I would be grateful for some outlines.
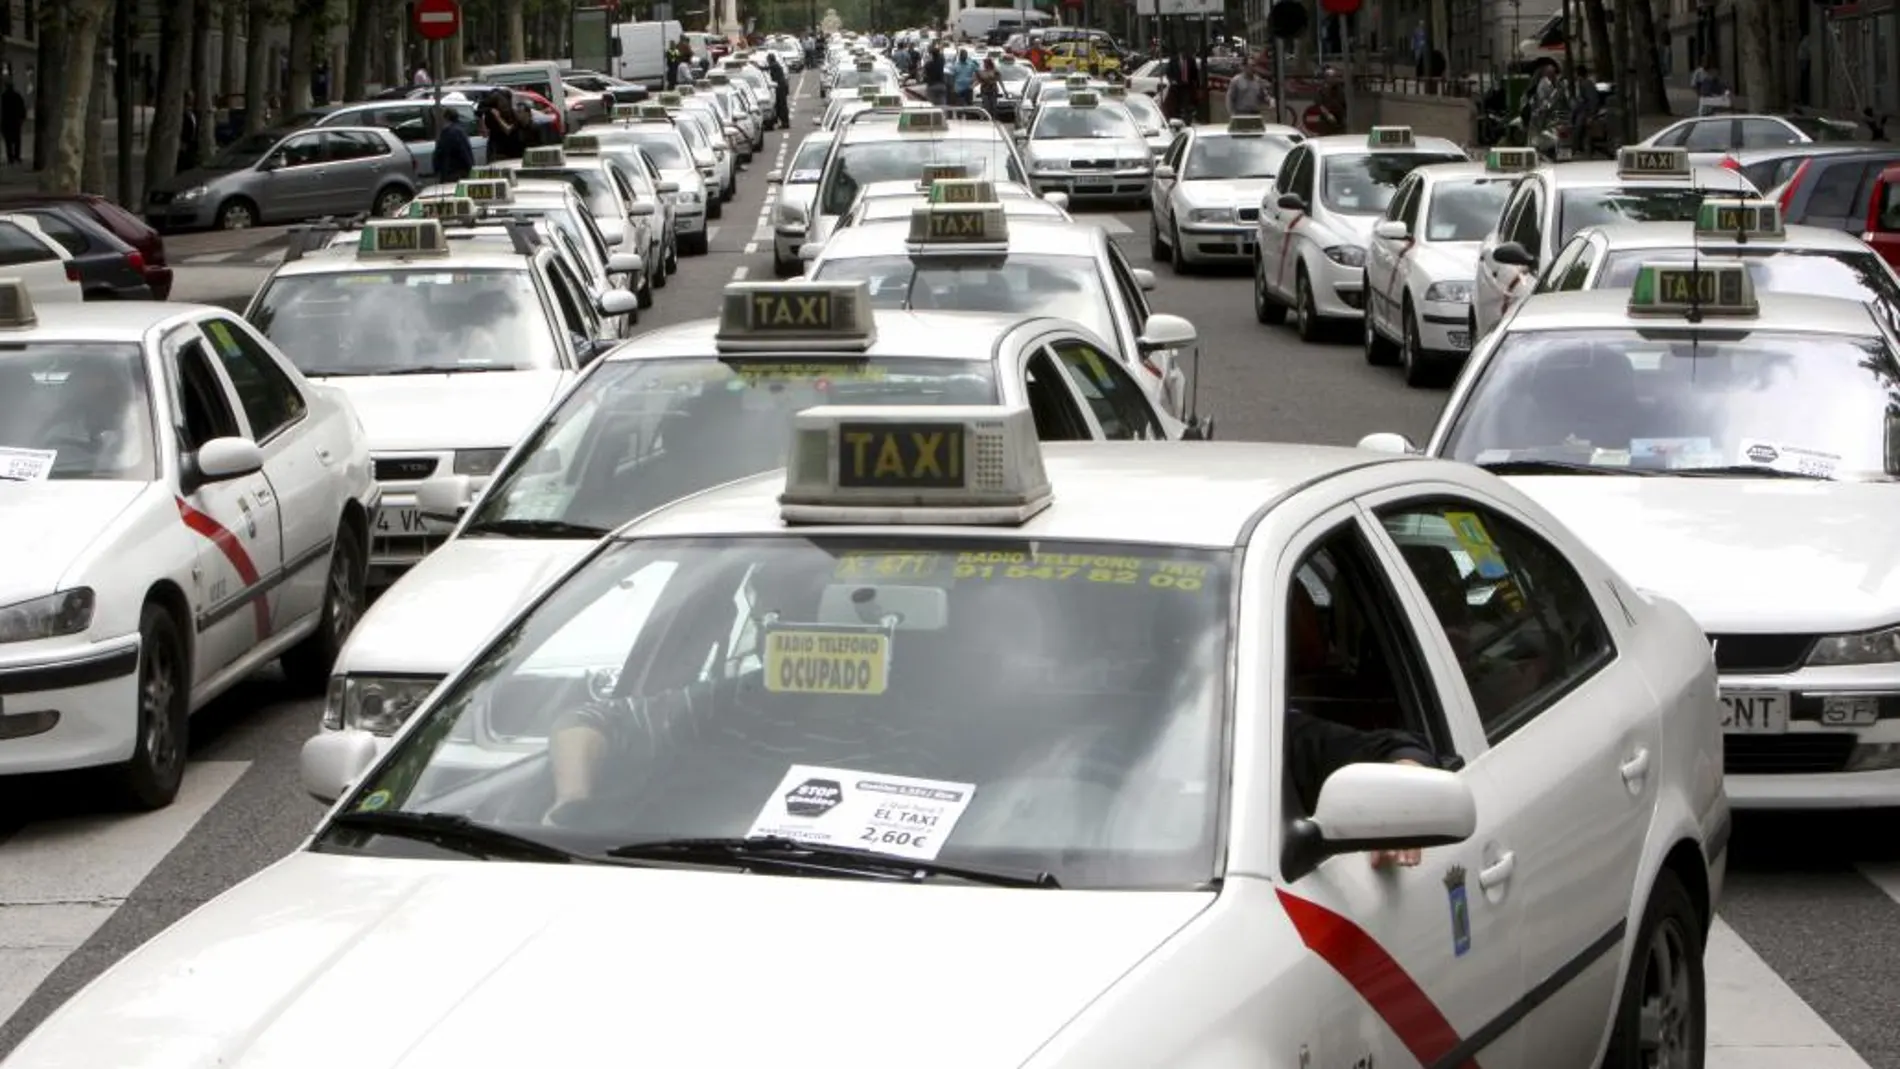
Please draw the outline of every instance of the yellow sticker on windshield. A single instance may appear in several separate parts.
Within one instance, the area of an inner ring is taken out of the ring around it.
[[[1447,511],[1444,517],[1461,546],[1471,558],[1474,570],[1483,578],[1495,580],[1508,577],[1509,570],[1480,518],[1473,512]]]
[[[1143,585],[1153,588],[1197,592],[1205,587],[1208,569],[1202,564],[1126,556],[1052,553],[1034,555],[1021,552],[967,552],[958,554],[953,576],[963,580],[990,579],[1093,583],[1115,585]]]
[[[834,577],[842,580],[888,578],[926,578],[935,574],[940,555],[933,553],[914,553],[867,551],[845,553],[839,559],[834,570]]]
[[[765,634],[765,689],[775,693],[803,693],[851,695],[879,695],[886,691],[890,638],[882,632],[803,628],[771,630]]]
[[[733,368],[734,373],[749,384],[801,380],[828,381],[881,381],[887,378],[888,368],[848,364],[803,364],[769,363],[760,364],[740,363]]]

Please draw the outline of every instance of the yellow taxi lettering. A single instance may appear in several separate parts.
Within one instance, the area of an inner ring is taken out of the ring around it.
[[[980,237],[983,233],[983,215],[979,212],[942,212],[931,215],[931,237],[939,238]]]
[[[880,478],[895,475],[901,476],[906,473],[903,456],[896,437],[892,436],[884,438],[873,473],[873,477]]]
[[[882,634],[858,634],[795,630],[769,632],[766,651],[766,689],[782,693],[854,694],[873,695],[883,693],[886,687],[885,671],[889,638]]]
[[[845,450],[839,472],[841,485],[899,487],[952,487],[964,484],[962,430],[937,424],[894,426],[844,426],[840,432]]]
[[[871,432],[843,432],[844,444],[851,449],[851,469],[855,471],[863,471],[866,466],[866,454],[874,437]]]
[[[754,324],[770,328],[828,328],[831,324],[832,305],[828,294],[784,294],[767,293],[754,295]]]

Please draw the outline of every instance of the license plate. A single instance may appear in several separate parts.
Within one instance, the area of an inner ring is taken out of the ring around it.
[[[433,528],[416,507],[405,508],[379,508],[376,520],[376,533],[386,536],[419,536],[433,533]]]
[[[1724,732],[1734,734],[1782,734],[1788,731],[1790,702],[1786,691],[1724,690],[1719,697],[1723,705],[1722,728]]]
[[[1574,150],[1566,146],[1561,146],[1555,149],[1555,158],[1559,161],[1567,161],[1573,158]]]
[[[1075,183],[1078,188],[1087,189],[1098,189],[1111,187],[1113,183],[1112,179],[1104,178],[1078,178]]]
[[[1874,696],[1828,696],[1823,698],[1820,719],[1821,725],[1825,727],[1853,727],[1875,725],[1880,719],[1879,699]]]
[[[1448,333],[1450,345],[1454,348],[1463,350],[1470,348],[1470,337],[1467,331],[1452,331]]]

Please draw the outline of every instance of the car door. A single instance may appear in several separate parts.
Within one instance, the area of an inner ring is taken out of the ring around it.
[[[1617,659],[1617,641],[1632,641],[1629,618],[1617,606],[1608,574],[1586,575],[1530,520],[1490,500],[1449,488],[1393,491],[1367,498],[1387,541],[1383,551],[1402,567],[1412,595],[1430,607],[1439,640],[1458,667],[1456,685],[1482,725],[1486,749],[1470,760],[1498,790],[1499,813],[1480,845],[1473,894],[1511,898],[1532,922],[1523,930],[1524,988],[1541,999],[1522,1009],[1524,1065],[1562,1069],[1592,1065],[1617,987],[1629,908],[1656,802],[1663,733],[1657,700],[1638,671]]]
[[[352,214],[370,209],[385,177],[394,168],[395,158],[388,140],[379,134],[357,130],[326,131],[325,150],[330,161],[321,197],[325,214]]]
[[[326,133],[320,130],[307,130],[287,136],[264,162],[269,169],[261,178],[259,211],[269,220],[293,220],[337,212],[328,198],[335,195],[328,181],[329,170],[325,146]]]
[[[1756,117],[1746,117],[1739,120],[1739,149],[1771,148],[1803,143],[1806,139],[1797,129],[1776,119]]]
[[[1312,1033],[1312,1066],[1483,1066],[1487,1069],[1525,1069],[1517,1031],[1488,1032],[1520,996],[1526,914],[1512,897],[1490,898],[1479,887],[1483,848],[1510,816],[1498,787],[1468,759],[1483,748],[1482,738],[1427,611],[1409,596],[1376,546],[1381,536],[1363,510],[1349,502],[1328,510],[1289,537],[1284,529],[1256,532],[1248,553],[1270,577],[1255,592],[1265,669],[1281,810],[1276,826],[1289,838],[1324,790],[1324,770],[1308,767],[1314,737],[1377,731],[1405,732],[1469,788],[1476,806],[1476,832],[1465,842],[1423,850],[1416,867],[1375,867],[1366,853],[1341,854],[1311,863],[1285,850],[1278,898],[1309,956],[1301,963],[1321,993]]]
[[[1832,229],[1858,231],[1863,227],[1868,203],[1876,177],[1889,161],[1872,162],[1853,156],[1833,158],[1820,157],[1811,164],[1821,172],[1813,180],[1805,199],[1796,205],[1798,217],[1788,221]]]
[[[1018,379],[1035,423],[1039,441],[1078,441],[1101,440],[1103,432],[1069,378],[1043,344],[1029,344],[1019,352],[1013,370]]]
[[[182,523],[200,537],[192,574],[195,639],[193,643],[194,681],[199,684],[222,671],[277,632],[270,594],[281,570],[281,538],[277,504],[266,469],[243,476],[196,486],[183,479],[174,487]],[[218,437],[249,437],[235,395],[195,322],[172,329],[162,340],[160,350],[172,396],[171,407],[182,473],[203,444]]]
[[[599,320],[591,294],[551,252],[541,262],[548,293],[554,304],[553,312],[557,335],[566,336],[571,357],[570,366],[577,367],[589,362],[596,349],[595,341],[608,337],[609,333]]]
[[[1128,373],[1114,358],[1086,340],[1075,336],[1059,336],[1047,340],[1047,346],[1095,418],[1106,439],[1158,441],[1168,437],[1149,397]]]
[[[1264,200],[1259,218],[1256,260],[1256,273],[1269,294],[1277,292],[1277,275],[1285,256],[1288,233],[1301,214],[1279,206],[1280,198],[1294,191],[1294,177],[1305,165],[1312,151],[1304,145],[1295,145],[1283,162]]]
[[[75,272],[69,274],[67,265],[71,255],[45,235],[37,221],[23,214],[0,215],[0,268],[9,276],[23,280],[32,300],[39,303],[74,302],[83,300],[83,290]]]
[[[1543,249],[1543,222],[1546,193],[1541,183],[1525,182],[1525,196],[1518,212],[1510,219],[1502,235],[1503,241],[1516,243],[1530,253],[1534,263],[1529,268],[1499,263],[1487,256],[1483,268],[1491,275],[1496,295],[1495,315],[1491,325],[1502,319],[1514,305],[1534,288],[1538,271],[1537,264],[1546,258]],[[1489,330],[1488,326],[1481,320],[1479,328]]]
[[[347,458],[335,454],[311,416],[310,404],[298,377],[281,357],[240,317],[218,314],[205,317],[199,324],[236,395],[243,418],[264,454],[269,494],[274,498],[282,537],[282,582],[272,595],[274,617],[285,625],[321,608],[330,550],[341,518],[333,482],[334,466]]]
[[[1318,161],[1316,153],[1308,149],[1292,176],[1289,192],[1296,196],[1303,207],[1295,211],[1286,211],[1285,233],[1276,264],[1272,265],[1272,280],[1275,293],[1290,300],[1293,295],[1296,272],[1301,256],[1301,246],[1305,236],[1301,228],[1310,215],[1314,202]]]
[[[1410,229],[1404,238],[1381,237],[1375,234],[1369,242],[1366,263],[1367,311],[1376,325],[1393,335],[1398,334],[1398,263],[1415,239]],[[1381,219],[1382,222],[1406,222],[1406,208],[1421,196],[1422,179],[1415,175],[1408,175],[1400,184]]]
[[[1161,157],[1161,164],[1169,169],[1169,176],[1164,178],[1159,173],[1153,179],[1151,197],[1151,221],[1157,233],[1169,234],[1176,218],[1173,197],[1193,134],[1185,131],[1176,137]]]

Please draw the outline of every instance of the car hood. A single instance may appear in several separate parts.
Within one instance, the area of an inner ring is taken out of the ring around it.
[[[1430,281],[1474,281],[1478,272],[1480,242],[1415,242],[1412,246],[1412,255],[1415,267]]]
[[[373,452],[511,447],[521,438],[570,375],[557,369],[515,371],[473,372],[435,375],[343,376],[314,380],[338,388],[349,397],[362,422]]]
[[[1028,155],[1035,159],[1064,159],[1147,158],[1151,155],[1147,142],[1112,138],[1077,138],[1063,139],[1033,140],[1027,143]]]
[[[350,674],[410,673],[446,676],[478,651],[483,641],[515,615],[518,608],[562,574],[596,544],[589,540],[512,538],[481,536],[456,536],[426,556],[375,601],[357,625],[335,671]]]
[[[916,1069],[1019,1065],[1085,1006],[1213,901],[1212,894],[1044,891],[635,868],[357,858],[305,852],[290,856],[204,907],[128,956],[60,1009],[10,1056],[7,1069],[283,1069],[342,1065],[357,1069],[462,1069],[467,1066],[556,1065],[571,1069],[618,1068],[633,1062],[687,1068],[781,1064],[880,1069],[898,1062]]]
[[[1381,215],[1363,215],[1329,212],[1325,218],[1328,226],[1355,245],[1361,248],[1370,247],[1374,226],[1382,219]]]
[[[0,606],[54,593],[71,567],[151,483],[114,480],[50,480],[33,482],[0,481],[0,513],[12,522],[0,523],[0,559],[8,562],[0,571]]]
[[[1243,179],[1239,180],[1187,180],[1180,184],[1184,200],[1193,207],[1259,207],[1272,183],[1272,179]]]
[[[1869,629],[1900,623],[1900,543],[1892,534],[1900,525],[1900,489],[1891,484],[1704,477],[1526,476],[1509,480],[1557,516],[1587,544],[1636,586],[1659,593],[1681,604],[1708,631],[1838,632]]]

